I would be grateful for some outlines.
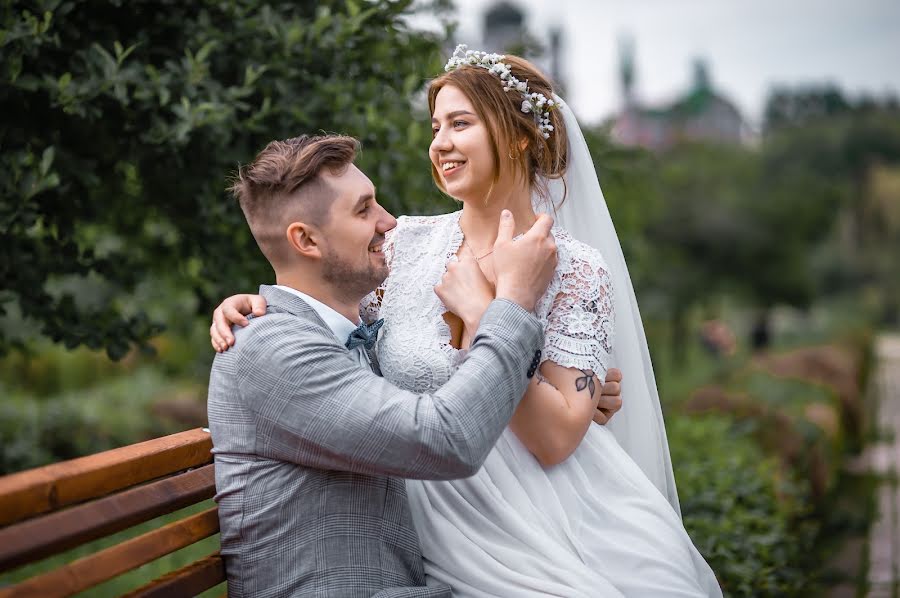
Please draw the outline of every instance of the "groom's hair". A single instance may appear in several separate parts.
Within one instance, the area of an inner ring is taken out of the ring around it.
[[[300,221],[319,226],[327,223],[336,191],[319,175],[326,167],[333,175],[341,174],[353,162],[360,147],[359,141],[352,137],[337,135],[311,136],[304,135],[280,141],[271,141],[250,164],[241,167],[236,174],[229,189],[238,200],[253,235],[263,253],[273,266],[283,261],[290,253],[285,233],[286,228],[291,222]]]

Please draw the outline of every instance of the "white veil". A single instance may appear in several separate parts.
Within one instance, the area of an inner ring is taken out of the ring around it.
[[[598,249],[608,265],[614,290],[615,326],[613,365],[623,371],[622,395],[623,406],[608,425],[620,444],[668,500],[680,516],[680,509],[659,398],[645,334],[634,291],[621,247],[602,192],[588,147],[574,114],[565,102],[554,96],[560,107],[569,140],[567,173],[565,177],[566,200],[555,213],[555,220],[576,239]],[[550,197],[557,206],[563,194],[563,183],[558,179],[549,182]],[[535,209],[546,212],[553,209],[534,197]]]

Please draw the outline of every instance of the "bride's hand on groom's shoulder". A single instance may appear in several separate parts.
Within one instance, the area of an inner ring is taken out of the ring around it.
[[[593,419],[594,422],[600,425],[604,425],[609,422],[612,418],[622,407],[621,388],[621,384],[623,377],[622,372],[617,368],[610,368],[606,375],[601,394]]]
[[[434,286],[434,291],[448,310],[459,317],[463,322],[465,326],[473,335],[479,324],[481,317],[494,298],[495,292],[493,287],[484,275],[475,258],[465,255],[458,260],[452,261],[447,264],[447,269],[438,285]]]
[[[231,331],[232,325],[245,326],[249,325],[248,315],[260,316],[266,314],[267,301],[261,295],[239,294],[227,298],[214,310],[212,323],[210,328],[211,344],[217,352],[225,351],[234,344],[234,336]]]

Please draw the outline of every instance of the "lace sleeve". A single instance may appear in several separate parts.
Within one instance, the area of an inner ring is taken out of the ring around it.
[[[545,343],[541,359],[552,361],[564,367],[592,370],[602,381],[611,365],[614,336],[614,316],[613,291],[607,267],[599,253],[584,247],[588,251],[578,252],[572,256],[570,267],[559,273],[559,286],[550,308],[545,329]]]
[[[367,324],[371,324],[379,318],[380,311],[385,290],[389,279],[385,279],[375,290],[364,297],[360,304],[359,311],[361,320]],[[396,228],[386,233],[383,248],[387,265],[390,269],[393,258],[393,244]]]

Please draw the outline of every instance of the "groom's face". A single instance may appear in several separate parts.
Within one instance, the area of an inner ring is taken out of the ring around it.
[[[342,174],[322,173],[323,179],[336,193],[327,222],[322,228],[324,239],[322,250],[323,277],[334,287],[341,290],[348,296],[361,298],[379,286],[386,278],[389,272],[382,247],[386,232],[397,225],[396,219],[377,203],[374,186],[367,176],[352,163]]]

